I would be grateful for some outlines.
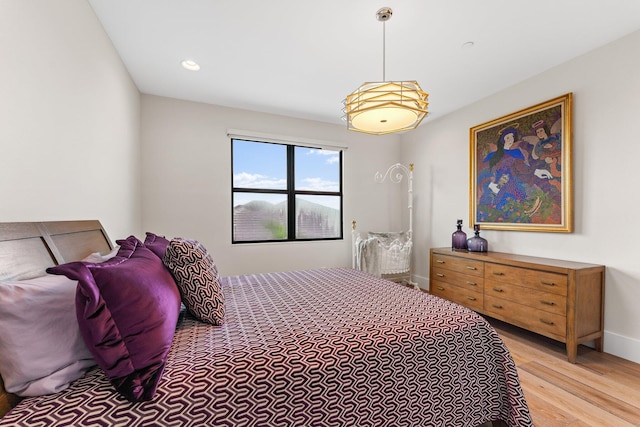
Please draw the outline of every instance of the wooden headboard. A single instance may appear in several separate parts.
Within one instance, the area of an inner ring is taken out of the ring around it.
[[[82,220],[78,221],[20,222],[0,223],[0,280],[22,280],[37,277],[46,274],[46,268],[63,263],[80,260],[95,252],[107,252],[113,248],[111,241],[100,222],[96,220]],[[19,397],[6,392],[0,377],[0,418],[19,402]]]

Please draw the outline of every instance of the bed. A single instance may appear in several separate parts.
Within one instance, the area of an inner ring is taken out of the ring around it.
[[[224,318],[219,326],[201,321],[181,304],[166,362],[152,399],[133,403],[117,391],[101,367],[92,367],[62,392],[17,399],[3,390],[0,402],[12,409],[0,419],[0,426],[205,426],[479,426],[489,422],[511,426],[533,425],[512,358],[494,329],[481,316],[463,307],[358,270],[347,268],[327,268],[219,278],[224,297]],[[108,252],[113,246],[99,221],[68,221],[48,223],[0,223],[0,269],[4,282],[41,275],[53,265],[84,259],[88,254]]]

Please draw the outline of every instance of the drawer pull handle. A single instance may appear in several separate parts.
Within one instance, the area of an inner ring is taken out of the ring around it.
[[[477,300],[476,299],[476,298],[471,296],[467,296],[467,299],[473,301]]]
[[[437,286],[437,289],[441,291],[444,291],[444,288],[440,286]]]
[[[501,272],[493,272],[493,274],[498,276],[502,276],[505,274]]]
[[[554,282],[542,281],[541,280],[541,284],[548,286],[555,286],[555,283]]]
[[[502,309],[503,307],[502,305],[492,304],[492,308],[493,307],[497,309]]]
[[[439,277],[445,277],[445,275],[441,273],[440,273],[435,274]]]
[[[554,325],[554,322],[553,321],[549,321],[544,319],[540,319],[541,322],[547,325]]]
[[[496,292],[502,293],[504,291],[500,288],[495,288],[495,287],[492,289]]]
[[[445,261],[438,259],[437,258],[436,263],[443,264],[445,263]]]
[[[466,268],[470,270],[475,270],[473,271],[477,270],[477,268],[472,266],[467,266]]]
[[[554,306],[555,304],[554,302],[550,301],[545,301],[544,300],[540,301],[540,302],[545,305]]]
[[[473,286],[477,286],[477,283],[475,282],[467,281],[466,284]]]

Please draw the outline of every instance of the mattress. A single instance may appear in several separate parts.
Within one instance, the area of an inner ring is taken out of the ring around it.
[[[511,426],[533,426],[512,358],[496,331],[478,314],[456,304],[353,269],[335,268],[226,277],[222,278],[226,314],[221,327],[203,323],[182,310],[163,376],[153,401],[132,403],[117,394],[102,371],[96,368],[61,392],[51,395],[27,398],[0,420],[0,426],[339,426],[478,426],[488,421],[501,419]]]

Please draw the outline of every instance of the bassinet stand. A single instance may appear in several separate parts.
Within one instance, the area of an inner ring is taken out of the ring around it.
[[[417,284],[412,281],[411,266],[413,222],[413,176],[414,164],[411,162],[408,168],[400,163],[396,163],[388,168],[384,175],[379,172],[375,172],[374,179],[377,183],[383,183],[388,176],[391,182],[396,184],[402,182],[404,174],[407,176],[408,186],[408,195],[409,227],[406,233],[406,241],[402,242],[396,240],[390,245],[377,240],[377,250],[380,251],[380,265],[375,266],[374,270],[381,276],[413,287],[418,289]],[[362,253],[360,251],[364,240],[356,230],[356,220],[352,221],[352,268],[362,269],[361,260]],[[395,233],[370,233],[370,235],[391,234]]]

